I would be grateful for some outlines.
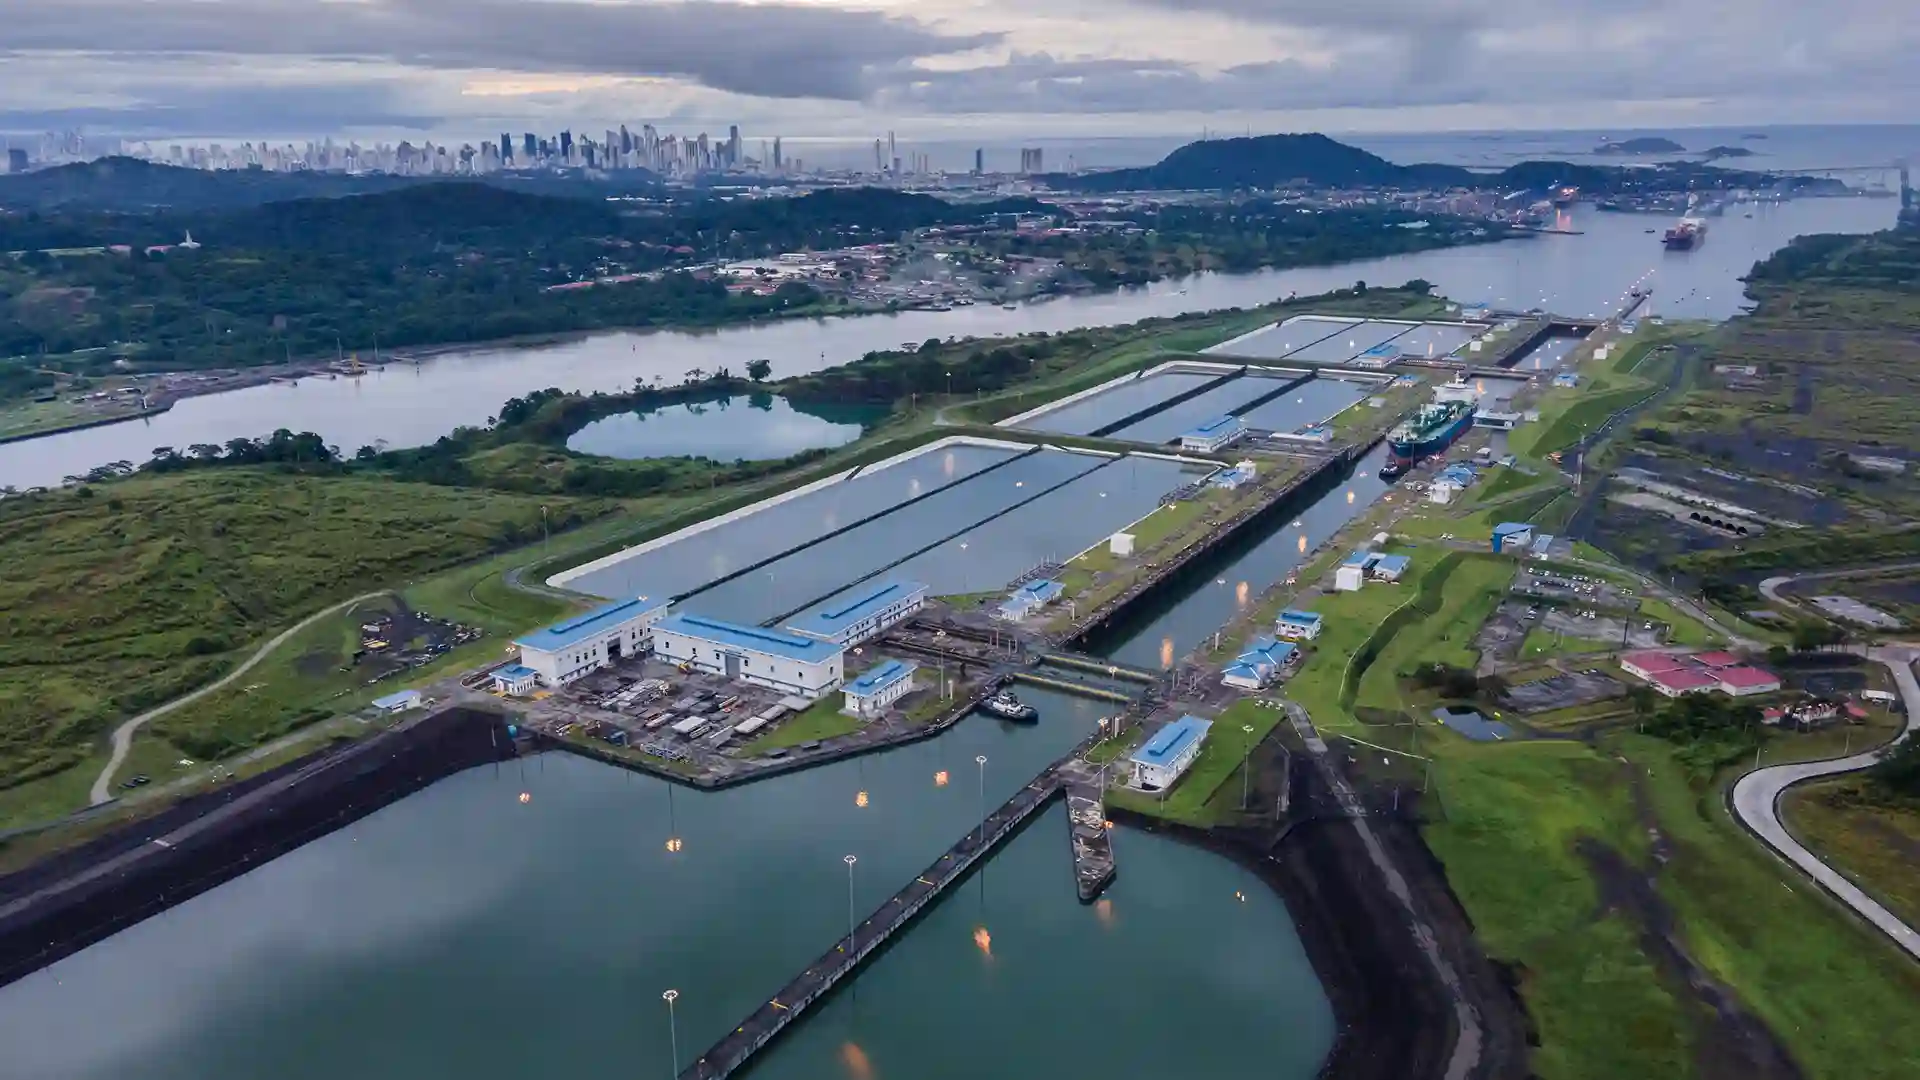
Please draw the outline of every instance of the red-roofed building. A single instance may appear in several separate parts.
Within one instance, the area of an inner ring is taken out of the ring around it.
[[[1620,658],[1621,667],[1628,673],[1642,679],[1650,679],[1654,673],[1690,669],[1694,666],[1686,655],[1661,652],[1642,651],[1625,653]]]
[[[1718,651],[1693,655],[1693,659],[1700,664],[1713,669],[1731,668],[1741,666],[1744,662],[1743,658],[1728,652]]]
[[[1696,668],[1684,667],[1671,670],[1653,672],[1643,677],[1655,690],[1667,696],[1676,698],[1685,694],[1720,689],[1722,685],[1715,676]]]
[[[1778,675],[1757,667],[1741,666],[1721,669],[1708,673],[1707,677],[1717,681],[1719,689],[1734,697],[1762,694],[1778,691],[1782,685]]]

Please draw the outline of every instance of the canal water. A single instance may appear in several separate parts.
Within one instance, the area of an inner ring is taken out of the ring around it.
[[[1585,232],[1316,267],[1238,274],[1204,274],[1111,293],[1046,299],[1007,310],[991,305],[844,318],[780,321],[708,332],[605,333],[542,348],[488,348],[452,353],[418,364],[397,364],[357,379],[311,379],[183,400],[166,414],[0,446],[0,486],[50,484],[114,460],[145,461],[155,448],[263,436],[278,428],[316,431],[348,453],[363,445],[407,446],[429,443],[458,425],[484,423],[505,400],[544,387],[613,391],[656,376],[677,383],[691,370],[743,369],[752,359],[770,359],[776,379],[849,362],[867,353],[933,337],[993,336],[1132,322],[1147,317],[1261,304],[1295,293],[1307,295],[1364,282],[1395,285],[1420,277],[1451,298],[1579,316],[1615,311],[1636,282],[1655,287],[1653,312],[1670,317],[1727,318],[1744,306],[1738,276],[1795,235],[1814,232],[1864,232],[1891,226],[1897,210],[1890,200],[1814,199],[1732,210],[1714,220],[1704,245],[1690,252],[1665,252],[1656,231],[1671,223],[1666,218],[1571,208],[1558,224]]]
[[[783,459],[808,450],[838,447],[859,438],[867,422],[878,418],[878,410],[843,407],[795,406],[782,397],[767,393],[753,393],[642,409],[596,420],[572,435],[565,444],[573,451],[615,458],[701,457],[723,462]]]
[[[670,1076],[671,1034],[662,992],[678,989],[675,1016],[682,1066],[845,932],[851,872],[853,908],[862,918],[1046,764],[1095,727],[1098,705],[1033,689],[1043,720],[1031,728],[975,717],[933,740],[727,792],[706,795],[563,754],[464,772],[0,991],[0,1075],[52,1080],[224,1080],[271,1076],[290,1080]],[[1122,875],[1105,904],[1083,908],[1074,896],[1064,821],[1046,814],[878,960],[854,985],[767,1053],[760,1075],[818,1080],[1065,1075],[1097,1063],[1123,1075],[1147,1061],[1195,1078],[1260,1075],[1307,1080],[1332,1043],[1331,1013],[1280,902],[1226,861],[1202,851],[1121,829]]]

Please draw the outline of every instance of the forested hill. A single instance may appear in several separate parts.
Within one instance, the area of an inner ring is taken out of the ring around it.
[[[1092,191],[1272,189],[1297,184],[1319,187],[1391,187],[1407,189],[1480,188],[1498,191],[1540,190],[1560,184],[1573,184],[1589,195],[1658,190],[1683,190],[1706,179],[1721,185],[1759,186],[1776,182],[1764,174],[1717,169],[1704,164],[1679,162],[1644,168],[1584,165],[1553,161],[1525,161],[1491,174],[1440,164],[1398,165],[1369,152],[1316,133],[1271,135],[1195,142],[1179,148],[1154,165],[1078,176],[1055,175],[1047,178],[1052,187]],[[1837,187],[1837,182],[1824,178],[1797,177],[1784,181],[1795,188]]]
[[[1434,165],[1399,166],[1365,150],[1316,134],[1282,134],[1193,142],[1177,149],[1154,166],[1101,173],[1065,181],[1073,186],[1097,190],[1270,188],[1296,183],[1318,186],[1364,186],[1441,187],[1471,184],[1476,176],[1463,168]]]

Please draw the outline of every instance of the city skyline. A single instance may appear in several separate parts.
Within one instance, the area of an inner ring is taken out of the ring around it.
[[[1040,7],[1006,0],[810,0],[590,3],[573,0],[385,0],[317,5],[268,0],[181,3],[81,0],[52,7],[0,0],[9,30],[9,63],[0,73],[0,130],[86,130],[163,136],[373,132],[434,133],[570,126],[592,129],[636,115],[676,129],[738,123],[747,132],[841,139],[909,129],[922,141],[1191,133],[1202,127],[1377,132],[1895,121],[1920,79],[1904,62],[1920,32],[1889,0],[1841,0],[1813,9],[1779,0],[1754,0],[1730,18],[1717,0],[1556,1],[1520,12],[1491,0],[1367,0],[1338,4],[1289,0],[1056,0]]]

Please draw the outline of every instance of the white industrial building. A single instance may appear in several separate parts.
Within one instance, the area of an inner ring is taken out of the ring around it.
[[[1276,632],[1280,637],[1290,640],[1311,640],[1317,638],[1322,630],[1323,624],[1321,616],[1315,613],[1289,609],[1281,612],[1276,621]]]
[[[739,625],[689,614],[673,614],[653,626],[653,647],[662,659],[752,684],[765,686],[814,701],[839,687],[843,680],[843,647],[833,642],[779,630]]]
[[[1214,452],[1236,442],[1246,434],[1245,424],[1240,418],[1232,416],[1220,416],[1184,433],[1180,437],[1181,450],[1197,452]]]
[[[880,584],[867,586],[798,617],[787,624],[787,629],[804,636],[830,642],[846,649],[878,635],[922,608],[929,590],[926,584],[907,581],[889,581]]]
[[[898,660],[889,660],[870,669],[844,687],[845,702],[842,712],[863,719],[871,719],[879,716],[896,701],[914,689],[913,677],[917,664]]]
[[[671,600],[639,598],[611,603],[514,640],[520,651],[520,665],[535,672],[541,684],[555,689],[619,659],[641,655],[652,649],[652,628],[666,613]]]
[[[1132,786],[1151,791],[1166,790],[1177,782],[1198,756],[1212,722],[1193,715],[1186,715],[1164,727],[1129,757]]]

